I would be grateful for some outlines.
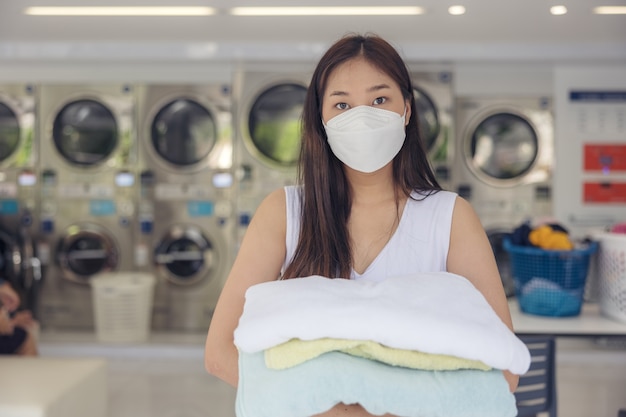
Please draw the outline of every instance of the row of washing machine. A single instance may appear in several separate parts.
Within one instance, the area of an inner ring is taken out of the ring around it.
[[[295,182],[299,145],[300,116],[310,76],[307,71],[250,71],[234,74],[232,83],[182,84],[0,85],[0,239],[3,273],[19,284],[44,326],[60,328],[89,328],[94,325],[89,280],[98,273],[109,271],[147,271],[157,275],[153,321],[154,329],[205,330],[240,240],[258,204],[270,190]],[[545,98],[466,98],[454,96],[452,71],[445,69],[412,72],[420,124],[431,162],[441,184],[471,200],[493,242],[504,280],[509,274],[499,238],[527,217],[550,215],[553,130],[551,102]]]
[[[229,85],[132,85],[128,84],[58,85],[22,85],[0,86],[0,226],[2,230],[2,271],[24,295],[24,305],[34,310],[44,328],[89,329],[94,325],[90,279],[100,273],[114,271],[145,271],[156,275],[153,322],[154,329],[206,330],[220,290],[233,257],[234,218],[232,172],[231,92]]]

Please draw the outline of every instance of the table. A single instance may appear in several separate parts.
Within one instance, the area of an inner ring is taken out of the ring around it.
[[[600,312],[599,304],[593,303],[584,303],[580,315],[571,317],[549,317],[533,315],[521,312],[517,301],[514,297],[508,300],[514,329],[517,334],[551,334],[557,336],[597,337],[612,336],[626,336],[626,322],[622,322],[603,316]]]
[[[33,357],[5,356],[0,358],[0,416],[21,417],[107,417],[107,372],[105,360],[96,358],[84,358],[78,359]]]

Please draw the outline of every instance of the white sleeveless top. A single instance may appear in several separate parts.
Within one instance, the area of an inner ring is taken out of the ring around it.
[[[455,204],[457,194],[446,191],[441,191],[425,197],[413,191],[411,196],[416,199],[408,199],[398,226],[391,238],[362,275],[352,270],[351,279],[365,279],[375,281],[380,281],[390,276],[427,272],[439,272],[446,271],[447,256],[449,247],[453,208]],[[297,186],[286,186],[286,258],[282,270],[284,271],[291,261],[294,255],[300,232],[300,215],[301,211],[300,196],[301,188]]]

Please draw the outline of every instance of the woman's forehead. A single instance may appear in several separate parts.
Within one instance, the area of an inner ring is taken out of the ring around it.
[[[353,87],[368,89],[374,86],[386,84],[390,87],[396,86],[395,81],[379,67],[361,57],[357,57],[344,62],[331,71],[328,76],[326,84],[326,89],[325,93],[327,94],[334,90]]]

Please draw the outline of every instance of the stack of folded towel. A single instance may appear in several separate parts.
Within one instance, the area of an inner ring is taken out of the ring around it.
[[[516,415],[515,400],[501,371],[508,370],[517,374],[525,374],[530,364],[530,356],[525,344],[515,336],[499,318],[478,290],[464,277],[443,272],[393,277],[379,282],[333,279],[315,276],[259,284],[248,288],[243,313],[234,335],[239,354],[239,381],[236,404],[237,417],[306,417],[326,411],[339,403],[360,404],[371,414],[392,414],[403,417],[490,417],[512,417]]]

